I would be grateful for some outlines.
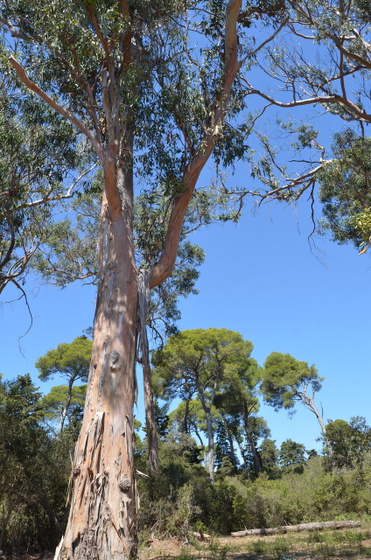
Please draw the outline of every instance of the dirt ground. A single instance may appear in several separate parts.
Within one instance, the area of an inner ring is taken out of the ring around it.
[[[192,543],[185,543],[176,539],[162,540],[155,539],[142,546],[138,554],[138,560],[170,560],[175,557],[184,556],[191,556],[196,560],[270,560],[275,557],[284,560],[326,560],[330,558],[334,560],[371,560],[371,539],[366,538],[354,546],[353,550],[348,547],[345,551],[340,544],[331,552],[330,557],[323,550],[320,554],[308,552],[308,549],[303,551],[303,547],[299,542],[295,547],[295,552],[288,554],[278,554],[271,555],[257,554],[251,551],[254,542],[265,543],[267,538],[271,544],[277,538],[285,539],[286,535],[264,537],[259,536],[236,538],[228,537],[216,538],[206,542],[199,542],[193,538]],[[4,560],[53,560],[55,552],[50,552],[39,555],[24,552],[4,557]],[[357,553],[360,544],[365,548],[370,550],[370,555]],[[318,541],[315,545],[322,545]]]
[[[187,544],[176,540],[155,540],[149,543],[147,547],[142,547],[138,556],[138,560],[150,560],[171,559],[178,556],[191,556],[196,560],[269,560],[273,559],[286,560],[329,560],[371,560],[371,539],[366,538],[351,548],[339,545],[330,553],[325,551],[326,543],[321,543],[325,546],[321,553],[310,553],[307,546],[300,544],[294,545],[294,553],[285,554],[275,551],[269,555],[257,554],[251,551],[254,543],[265,543],[267,538],[271,544],[277,539],[291,538],[287,535],[275,535],[273,536],[253,536],[239,538],[225,537],[213,539],[212,543],[208,542],[204,543]],[[359,545],[370,550],[370,555],[358,554]],[[317,542],[317,552],[320,547],[321,542]],[[306,536],[302,533],[304,541]]]

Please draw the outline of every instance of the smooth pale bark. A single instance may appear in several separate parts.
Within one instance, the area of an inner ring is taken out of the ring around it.
[[[72,376],[69,380],[68,386],[68,390],[67,399],[62,409],[61,414],[59,429],[59,434],[61,434],[63,430],[65,421],[68,413],[72,398],[72,390],[76,377]]]
[[[208,459],[207,464],[208,462],[209,477],[211,482],[214,483],[215,479],[214,470],[215,461],[214,456],[214,433],[212,423],[212,419],[211,415],[210,410],[205,410],[208,441],[208,451],[207,455]]]
[[[305,386],[305,390],[300,392],[298,390],[297,395],[299,399],[316,417],[321,429],[322,435],[327,447],[327,449],[330,459],[333,457],[333,450],[331,442],[327,436],[325,424],[324,424],[322,415],[321,415],[316,406],[314,400],[314,395],[311,397],[309,396]]]

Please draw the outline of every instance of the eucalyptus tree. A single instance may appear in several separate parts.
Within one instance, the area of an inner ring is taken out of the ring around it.
[[[249,1],[243,8],[241,0],[229,0],[225,2],[100,0],[80,2],[8,0],[1,3],[0,17],[14,72],[27,88],[73,125],[78,135],[87,140],[103,170],[104,183],[98,246],[99,277],[92,356],[84,418],[74,464],[74,490],[69,521],[56,558],[97,558],[101,560],[128,557],[135,551],[137,518],[133,461],[133,405],[135,398],[134,364],[136,356],[137,312],[140,305],[142,355],[146,357],[144,320],[147,292],[166,281],[174,269],[180,237],[186,233],[183,226],[186,213],[196,223],[207,223],[211,218],[207,208],[218,199],[221,219],[230,214],[230,198],[225,189],[196,189],[201,172],[213,153],[218,167],[227,166],[247,154],[246,137],[250,127],[244,123],[237,127],[236,118],[244,106],[238,74],[248,70],[255,55],[260,52],[259,38],[265,46],[280,30],[281,3],[264,1],[264,10]],[[135,240],[133,231],[134,191],[140,187],[147,197],[151,231],[155,238],[159,231],[156,260],[139,272],[135,256]],[[262,28],[257,40],[250,40],[248,29],[253,23]],[[273,22],[277,28],[269,30],[262,25],[267,21]],[[236,192],[235,201],[240,204],[241,194]]]
[[[224,387],[236,384],[238,379],[248,375],[256,365],[255,360],[250,357],[253,347],[252,343],[244,340],[240,334],[226,329],[209,328],[184,331],[169,338],[162,350],[154,355],[155,373],[162,381],[162,392],[163,398],[168,399],[181,396],[186,392],[191,400],[192,396],[197,395],[205,415],[207,440],[208,444],[208,456],[207,460],[210,480],[214,482],[214,431],[213,420],[216,397],[222,392]],[[187,420],[189,415],[189,405],[187,415]]]
[[[314,365],[309,366],[307,362],[299,361],[288,354],[282,354],[277,352],[273,352],[266,358],[262,372],[261,389],[265,402],[274,407],[276,411],[283,409],[292,409],[298,401],[314,414],[320,426],[322,436],[327,446],[328,451],[331,457],[332,451],[332,447],[329,439],[326,434],[326,427],[324,423],[322,414],[319,412],[314,399],[315,395],[321,388],[321,382],[324,380],[319,375]]]

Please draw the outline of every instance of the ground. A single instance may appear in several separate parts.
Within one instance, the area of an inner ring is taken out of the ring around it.
[[[151,539],[142,545],[139,551],[138,560],[171,560],[177,556],[181,560],[371,560],[371,522],[363,524],[361,528],[342,530],[306,532],[277,535],[234,538],[230,537],[212,538],[206,542],[200,542],[194,537],[187,543],[183,540],[172,539],[168,540]],[[24,553],[8,556],[5,560],[53,560],[55,554],[51,552],[40,555]]]
[[[239,538],[225,537],[212,539],[207,542],[198,542],[194,539],[188,544],[178,540],[153,540],[140,550],[139,560],[150,560],[171,559],[178,556],[183,560],[371,560],[371,523],[366,523],[360,528],[341,530],[307,532],[278,535],[246,537]]]

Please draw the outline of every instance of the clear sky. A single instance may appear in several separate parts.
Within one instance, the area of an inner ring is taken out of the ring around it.
[[[324,420],[341,418],[348,421],[353,416],[364,416],[371,424],[370,403],[370,296],[371,269],[369,255],[359,256],[353,247],[337,245],[326,238],[315,239],[319,251],[312,252],[307,237],[312,228],[309,218],[309,204],[304,199],[297,208],[275,203],[261,207],[257,213],[247,209],[239,224],[212,225],[195,234],[192,239],[204,248],[206,256],[198,286],[200,293],[181,301],[182,318],[179,324],[179,329],[218,327],[237,331],[254,343],[253,357],[261,364],[272,351],[289,353],[296,358],[314,364],[325,379],[322,389],[316,398],[317,407],[323,406]],[[90,286],[75,285],[62,290],[45,285],[40,286],[30,279],[26,286],[34,321],[31,331],[18,341],[29,325],[28,312],[23,302],[3,303],[0,308],[0,371],[7,380],[29,372],[37,385],[47,392],[52,384],[60,384],[64,381],[56,379],[49,385],[40,383],[34,366],[36,359],[62,342],[70,342],[92,324],[94,309],[94,291]],[[298,413],[290,420],[284,410],[278,413],[264,405],[261,410],[278,444],[289,437],[309,448],[318,448],[319,427],[313,414],[297,405]],[[2,296],[5,301],[18,295],[7,288]],[[140,404],[136,415],[141,419],[142,409]]]

